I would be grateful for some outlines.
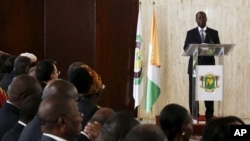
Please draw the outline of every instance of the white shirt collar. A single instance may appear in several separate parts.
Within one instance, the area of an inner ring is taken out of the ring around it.
[[[80,133],[84,135],[89,139],[91,138],[84,132],[82,130]]]
[[[207,30],[207,26],[206,26],[203,28],[199,27],[198,25],[198,29],[200,33],[201,29],[203,29],[203,31],[206,31]]]
[[[23,122],[19,120],[18,123],[24,126],[25,128],[26,125],[28,125]]]
[[[43,135],[50,137],[56,140],[57,141],[68,141],[60,137],[47,133],[43,133]]]
[[[11,102],[8,100],[7,99],[6,103],[10,104],[18,108],[19,109],[21,108],[15,105]]]

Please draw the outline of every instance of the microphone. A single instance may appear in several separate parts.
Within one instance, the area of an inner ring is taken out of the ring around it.
[[[214,43],[211,36],[207,30],[205,30],[206,34],[206,35],[209,39],[209,43],[211,44],[215,44]]]

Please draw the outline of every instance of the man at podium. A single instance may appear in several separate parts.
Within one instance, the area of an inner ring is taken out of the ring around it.
[[[187,32],[185,42],[183,48],[185,52],[189,44],[200,44],[204,43],[209,44],[219,44],[220,42],[219,38],[218,31],[215,30],[206,26],[207,19],[206,14],[205,12],[201,11],[200,11],[196,13],[196,15],[195,19],[198,26],[188,31]],[[192,104],[193,99],[192,92],[193,71],[193,58],[194,57],[190,56],[188,65],[189,85],[189,108],[192,115],[200,116],[199,115],[199,106],[198,102],[194,102],[197,104]],[[205,101],[205,105],[206,109],[205,114],[207,122],[208,121],[212,119],[214,111],[214,102],[212,101]],[[215,60],[214,56],[199,56],[198,59],[198,65],[215,65]]]

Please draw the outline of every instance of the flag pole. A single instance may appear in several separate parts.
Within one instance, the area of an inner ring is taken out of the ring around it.
[[[153,115],[152,109],[151,107],[150,114],[150,121],[152,124],[153,121],[153,117],[152,119]]]
[[[150,113],[150,121],[152,124],[152,119],[153,111],[152,113],[152,108],[151,106]],[[153,0],[152,5],[153,3],[153,11],[154,9],[155,1]]]

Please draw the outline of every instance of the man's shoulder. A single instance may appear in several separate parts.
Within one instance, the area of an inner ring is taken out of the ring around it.
[[[13,118],[18,120],[19,119],[19,115],[20,109],[13,105],[9,103],[5,102],[3,106],[1,107],[0,112],[0,118],[1,116],[3,120],[0,121],[4,121],[8,120],[13,119]],[[9,118],[6,118],[7,117]]]
[[[56,140],[50,137],[43,135],[41,136],[41,140],[46,141],[56,141]]]
[[[213,32],[219,32],[217,30],[209,27],[207,27],[207,30]]]
[[[187,33],[193,33],[197,32],[198,28],[199,27],[194,27],[196,28],[193,28],[187,31]]]
[[[191,32],[194,31],[195,31],[199,28],[197,27],[195,27],[193,28],[187,31]]]

